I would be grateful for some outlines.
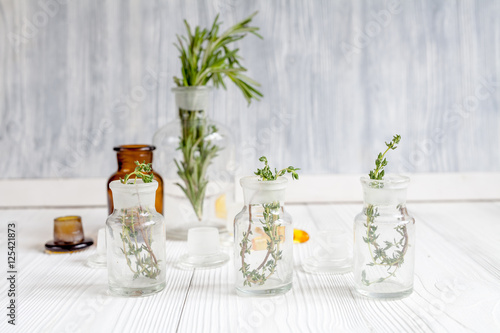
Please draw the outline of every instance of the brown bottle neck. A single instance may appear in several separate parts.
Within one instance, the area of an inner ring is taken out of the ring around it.
[[[117,153],[118,171],[124,172],[128,173],[133,171],[136,166],[135,161],[138,161],[140,163],[152,163],[153,156],[152,151],[122,151]]]

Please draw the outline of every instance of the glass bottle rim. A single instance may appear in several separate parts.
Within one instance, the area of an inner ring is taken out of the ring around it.
[[[170,90],[173,92],[195,92],[199,91],[200,92],[204,92],[204,91],[208,92],[212,91],[213,87],[209,86],[177,86],[179,87],[174,87]]]
[[[54,222],[62,222],[73,221],[77,220],[77,221],[81,222],[81,216],[77,215],[69,215],[67,216],[62,216],[54,218]]]
[[[134,184],[123,184],[120,180],[116,180],[112,181],[109,185],[109,188],[113,191],[128,192],[132,191],[137,192],[137,191],[142,192],[156,191],[156,190],[158,186],[158,182],[155,180],[149,183],[144,183],[142,179],[137,179],[136,183]],[[131,179],[132,181],[135,179]]]
[[[127,145],[114,146],[113,150],[118,152],[133,151],[144,151],[144,152],[148,151],[152,151],[156,149],[156,147],[152,145],[142,144],[131,144]]]
[[[259,176],[247,176],[240,179],[240,185],[245,188],[255,189],[268,190],[276,190],[285,189],[287,186],[288,180],[286,177],[280,176],[276,180],[270,181],[265,181],[261,180]]]
[[[407,187],[410,181],[410,178],[406,176],[395,174],[389,174],[384,177],[384,179],[380,180],[371,179],[367,176],[360,177],[360,181],[363,186],[369,186],[373,184],[380,184],[384,185],[381,188],[396,188]],[[378,187],[373,187],[376,188]]]

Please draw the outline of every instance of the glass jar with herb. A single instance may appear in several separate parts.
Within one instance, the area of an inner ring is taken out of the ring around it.
[[[165,180],[166,194],[168,198],[165,203],[166,209],[169,213],[169,218],[167,222],[167,238],[185,240],[189,229],[194,227],[209,226],[224,230],[227,224],[227,204],[231,204],[234,200],[235,147],[229,129],[209,117],[211,111],[212,91],[211,87],[203,86],[193,86],[191,87],[177,87],[172,89],[175,95],[176,107],[179,118],[163,127],[154,135],[153,142],[158,147],[155,160],[155,169],[161,169]]]
[[[285,211],[284,202],[288,179],[282,176],[287,172],[292,173],[293,178],[298,179],[296,169],[291,167],[277,171],[273,174],[267,164],[267,160],[263,156],[260,161],[265,161],[265,167],[257,171],[255,176],[244,177],[240,181],[244,195],[244,206],[241,212],[235,217],[234,226],[234,245],[236,280],[236,289],[238,294],[242,296],[274,295],[286,293],[292,288],[293,266],[293,234],[292,217]]]
[[[399,298],[407,296],[412,293],[413,287],[415,239],[415,219],[409,215],[406,206],[406,194],[409,181],[409,177],[399,176],[388,176],[383,180],[372,180],[367,177],[361,178],[364,196],[364,207],[362,212],[356,216],[354,231],[354,264],[353,268],[355,285],[358,292],[364,295],[376,298]]]
[[[362,212],[355,217],[354,232],[353,271],[356,291],[362,295],[374,298],[401,298],[410,295],[413,290],[415,247],[415,220],[408,212],[406,208],[406,196],[409,178],[397,175],[384,177],[384,167],[388,164],[385,156],[388,151],[395,149],[401,138],[397,134],[390,143],[386,143],[387,147],[385,152],[379,154],[375,162],[376,168],[366,177],[361,178],[364,197],[364,207]]]
[[[234,141],[230,135],[230,130],[210,120],[208,109],[211,103],[211,89],[226,88],[227,81],[233,83],[238,89],[249,104],[254,100],[258,100],[263,95],[257,88],[261,85],[246,75],[247,69],[243,66],[240,49],[234,44],[249,35],[261,37],[258,33],[259,27],[250,26],[255,13],[226,29],[222,29],[222,23],[217,15],[209,28],[196,27],[192,28],[185,19],[186,35],[178,36],[176,45],[181,63],[181,75],[173,78],[177,87],[172,89],[175,95],[177,120],[160,128],[154,136],[153,141],[158,150],[158,158],[155,162],[155,168],[159,170],[165,178],[168,197],[169,224],[167,234],[169,238],[186,239],[188,228],[200,226],[213,226],[224,230],[227,217],[227,205],[233,199],[235,166],[234,153]]]
[[[124,296],[142,296],[158,292],[164,289],[166,279],[165,222],[163,216],[155,211],[155,193],[159,184],[153,179],[150,164],[137,164],[135,175],[142,179],[130,180],[129,175],[122,180],[112,181],[109,186],[113,193],[114,212],[106,220],[106,235],[107,253],[108,283],[111,293]]]

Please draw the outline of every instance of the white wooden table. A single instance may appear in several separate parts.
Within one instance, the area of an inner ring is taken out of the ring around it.
[[[298,228],[308,230],[312,239],[304,244],[294,244],[295,269],[293,290],[283,296],[264,298],[244,298],[236,296],[233,285],[234,277],[232,262],[219,269],[186,271],[175,268],[176,259],[187,250],[185,242],[168,241],[167,250],[168,268],[166,289],[160,293],[146,298],[123,298],[107,295],[107,274],[105,269],[93,269],[85,265],[87,257],[95,252],[94,248],[80,253],[57,255],[43,253],[44,243],[52,237],[53,218],[62,215],[82,215],[86,235],[95,239],[99,228],[103,227],[107,213],[106,208],[64,208],[0,209],[0,266],[3,272],[0,287],[0,332],[358,332],[500,332],[500,200],[477,201],[467,200],[450,202],[410,202],[407,206],[417,222],[415,289],[411,296],[402,300],[388,301],[363,298],[354,294],[352,273],[342,275],[308,274],[301,269],[301,264],[315,249],[314,235],[320,230],[339,227],[351,233],[353,217],[361,210],[361,203],[345,204],[295,204],[287,206]],[[7,225],[11,220],[17,222],[17,311],[15,328],[7,324],[7,273],[6,237]]]

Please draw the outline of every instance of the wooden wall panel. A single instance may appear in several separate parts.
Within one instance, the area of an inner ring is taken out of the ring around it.
[[[184,33],[183,17],[192,24],[209,25],[218,11],[227,26],[259,9],[254,23],[260,27],[264,41],[251,36],[239,44],[251,76],[263,84],[264,99],[248,107],[238,91],[232,88],[214,93],[213,117],[233,128],[244,173],[254,169],[258,157],[265,153],[275,165],[299,165],[306,174],[367,172],[372,166],[374,158],[395,132],[403,136],[402,144],[391,159],[392,171],[415,172],[500,171],[500,3],[494,0],[446,1],[271,1],[216,0],[212,1],[66,0],[0,0],[0,178],[65,177],[100,177],[109,175],[115,168],[114,144],[151,142],[154,131],[175,117],[171,77],[179,74],[179,63],[173,43],[176,33]]]

